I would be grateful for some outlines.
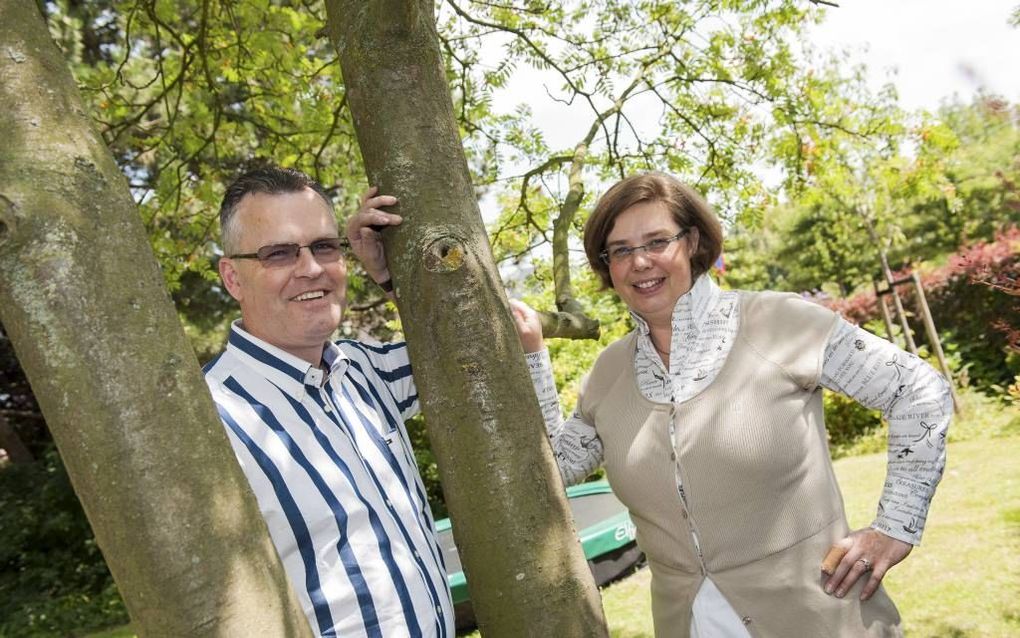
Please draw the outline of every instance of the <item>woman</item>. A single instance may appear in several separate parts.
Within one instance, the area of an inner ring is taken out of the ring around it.
[[[536,313],[515,301],[514,314],[540,395],[550,438],[565,483],[578,483],[602,463],[616,494],[628,507],[650,567],[653,617],[657,636],[900,636],[898,612],[879,582],[919,542],[931,496],[944,468],[946,435],[952,405],[946,382],[927,364],[817,305],[790,294],[723,291],[705,274],[720,254],[722,235],[717,219],[699,195],[669,175],[652,173],[625,178],[603,195],[585,226],[584,243],[588,261],[606,287],[612,287],[631,311],[637,329],[607,347],[582,384],[577,410],[563,422]],[[849,395],[866,406],[882,410],[890,425],[889,469],[874,524],[850,533],[828,453],[821,399],[822,386]],[[828,574],[819,567],[830,550]]]

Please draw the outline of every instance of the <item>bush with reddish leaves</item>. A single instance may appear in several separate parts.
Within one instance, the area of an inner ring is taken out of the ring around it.
[[[838,298],[820,299],[819,302],[840,314],[849,321],[862,326],[872,320],[880,317],[876,294],[872,291],[866,291],[848,298]]]
[[[956,273],[965,273],[970,283],[987,287],[1014,298],[1020,297],[1020,228],[1014,227],[996,236],[996,241],[991,243],[979,243],[966,250],[951,257],[949,266]],[[1020,355],[1020,299],[1015,299],[1011,307],[1012,312],[1008,312],[1002,317],[993,320],[991,325],[1005,336],[1007,348]]]
[[[1001,394],[1020,372],[1020,243],[1020,228],[1011,227],[996,234],[994,241],[977,243],[964,247],[949,258],[944,266],[920,272],[920,277],[940,338],[959,359],[958,377],[980,389],[995,394]],[[860,325],[880,318],[875,293],[867,291],[846,299],[818,300]],[[920,344],[926,341],[920,310],[912,286],[899,287],[916,341]],[[910,270],[893,273],[896,280],[910,276]]]

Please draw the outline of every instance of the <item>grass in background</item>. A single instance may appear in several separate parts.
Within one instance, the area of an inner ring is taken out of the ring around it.
[[[949,444],[947,469],[930,511],[922,544],[885,578],[886,587],[900,609],[909,638],[1020,636],[1020,453],[1020,436],[962,441]],[[884,453],[840,460],[835,466],[843,491],[852,528],[871,522],[884,479]]]
[[[603,603],[611,638],[654,638],[650,597],[650,573],[647,566],[626,579],[613,584],[602,591]]]

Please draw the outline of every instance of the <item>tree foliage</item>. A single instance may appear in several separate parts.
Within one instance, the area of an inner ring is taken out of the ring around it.
[[[729,283],[797,291],[821,289],[843,297],[881,275],[878,247],[884,248],[893,269],[928,261],[940,262],[963,245],[993,238],[995,233],[1020,220],[1020,108],[993,96],[978,95],[971,104],[949,102],[935,113],[904,114],[891,107],[871,123],[861,123],[880,133],[865,137],[838,132],[822,137],[811,131],[801,140],[780,136],[776,142],[787,147],[799,143],[807,159],[801,172],[788,172],[788,200],[775,208],[759,228],[741,227],[732,236]]]
[[[559,305],[571,297],[569,249],[587,206],[605,181],[639,169],[669,170],[711,194],[726,216],[758,216],[774,200],[753,169],[767,150],[764,141],[774,123],[797,126],[814,118],[805,97],[825,90],[798,55],[797,40],[804,24],[818,16],[813,2],[781,0],[740,3],[714,0],[686,3],[622,0],[499,3],[463,0],[437,2],[437,20],[461,131],[480,193],[490,191],[504,209],[492,234],[499,258],[514,261],[544,244],[553,244]],[[197,337],[224,326],[222,291],[208,295],[216,252],[215,210],[224,182],[252,162],[271,160],[306,170],[332,189],[342,210],[350,210],[361,185],[361,168],[335,52],[319,34],[326,18],[321,1],[113,0],[51,0],[45,3],[53,33],[68,55],[102,133],[129,179],[168,283],[199,347],[211,349]],[[570,118],[582,124],[570,142],[549,142],[535,123],[535,112],[571,103]],[[540,78],[545,87],[528,86],[527,99],[508,110],[506,91],[523,77]],[[355,286],[358,306],[377,294],[369,287]]]
[[[360,159],[354,139],[334,48],[316,33],[323,27],[322,6],[306,7],[303,3],[262,0],[240,3],[215,1],[57,0],[46,3],[51,33],[68,57],[99,131],[126,175],[171,292],[202,359],[219,349],[233,305],[216,283],[217,211],[225,184],[246,169],[263,162],[273,162],[306,170],[331,190],[342,210],[351,210],[363,182]],[[377,293],[358,279],[355,298],[359,303]]]
[[[63,466],[54,448],[48,448],[36,462],[8,467],[0,470],[0,536],[5,540],[0,546],[0,634],[11,638],[66,635],[69,628],[86,630],[127,622],[128,616]]]
[[[441,5],[453,74],[494,94],[505,86],[514,86],[514,73],[530,69],[530,77],[540,79],[545,95],[532,83],[514,111],[496,117],[495,127],[485,133],[496,147],[495,167],[483,176],[497,187],[500,215],[492,230],[498,258],[511,265],[534,261],[551,249],[556,306],[574,311],[570,252],[591,203],[606,183],[638,170],[666,170],[708,193],[725,217],[756,217],[774,200],[753,167],[764,158],[768,133],[778,122],[801,123],[808,117],[803,97],[816,80],[798,57],[796,39],[813,15],[811,4],[801,2],[695,3],[584,1],[558,3],[552,11],[539,2],[518,6],[449,0]],[[558,110],[573,133],[551,140],[535,122],[535,112]],[[497,46],[502,54],[494,68],[485,59]]]

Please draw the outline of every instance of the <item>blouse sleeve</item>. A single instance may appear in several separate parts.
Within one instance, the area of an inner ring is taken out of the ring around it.
[[[826,348],[820,384],[826,388],[846,395],[866,407],[880,410],[889,427],[887,473],[883,491],[872,527],[892,537],[915,545],[919,544],[934,491],[942,476],[946,460],[946,437],[952,412],[952,398],[947,381],[927,363],[887,341],[840,318]]]
[[[585,421],[577,411],[569,418],[564,420],[561,413],[558,394],[553,376],[551,360],[548,351],[544,349],[539,352],[526,354],[526,359],[545,422],[547,432],[559,470],[565,485],[573,485],[581,482],[601,465],[603,457],[602,443],[593,425]]]

